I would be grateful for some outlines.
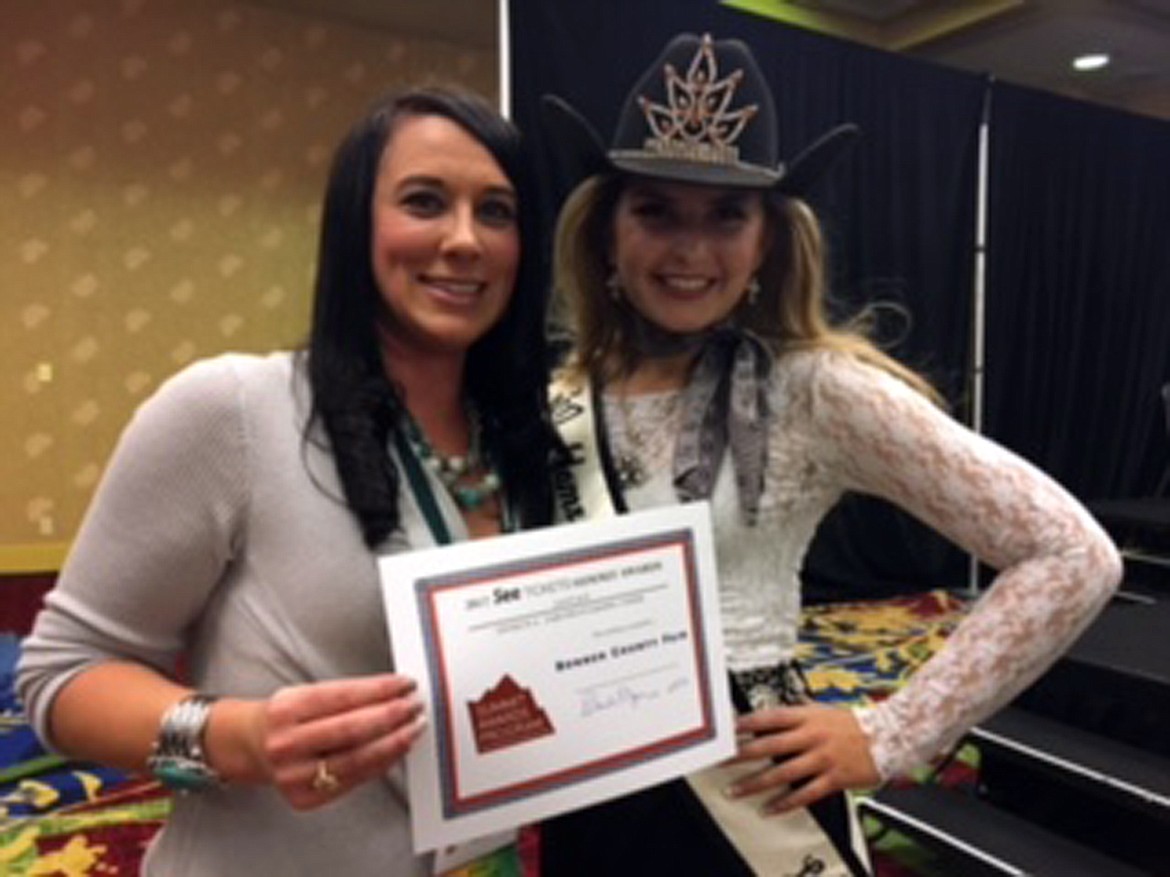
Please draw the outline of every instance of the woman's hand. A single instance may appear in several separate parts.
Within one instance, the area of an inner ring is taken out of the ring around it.
[[[295,810],[308,810],[327,804],[368,780],[381,777],[407,753],[423,729],[422,705],[414,694],[415,682],[401,675],[390,674],[315,683],[280,689],[264,705],[257,719],[255,750],[272,783]]]
[[[728,792],[736,798],[779,787],[787,787],[763,804],[765,812],[782,813],[800,808],[841,790],[873,787],[880,783],[880,776],[870,753],[869,741],[850,709],[812,704],[766,709],[738,717],[737,730],[741,736],[739,751],[731,764],[777,758],[781,760],[737,781]]]

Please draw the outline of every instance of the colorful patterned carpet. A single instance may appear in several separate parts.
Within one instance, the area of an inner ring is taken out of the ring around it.
[[[169,812],[169,798],[157,783],[115,771],[67,761],[45,752],[32,733],[13,694],[12,671],[20,648],[17,636],[0,633],[0,874],[18,877],[135,877],[144,847]],[[859,702],[881,698],[896,690],[921,663],[937,650],[964,612],[965,602],[942,590],[904,598],[811,607],[804,612],[800,656],[818,698],[830,702]],[[874,841],[877,877],[899,877],[930,872],[929,865],[905,839],[886,836]],[[518,850],[509,850],[464,869],[458,877],[512,877],[526,871],[523,865],[531,856],[527,835]],[[954,782],[966,781],[962,759],[952,769]]]

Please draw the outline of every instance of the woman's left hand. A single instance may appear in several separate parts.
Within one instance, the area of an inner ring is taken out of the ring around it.
[[[880,783],[880,776],[870,753],[869,742],[851,709],[815,704],[764,709],[737,718],[737,730],[741,736],[739,750],[732,764],[776,758],[780,761],[738,780],[729,791],[735,798],[785,786],[780,793],[768,799],[762,806],[767,813],[782,813],[798,809],[841,790],[873,787]]]

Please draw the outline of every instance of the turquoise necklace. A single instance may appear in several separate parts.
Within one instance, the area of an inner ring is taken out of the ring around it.
[[[430,443],[416,421],[406,411],[404,419],[405,435],[418,460],[439,478],[460,508],[470,511],[478,508],[499,491],[501,484],[500,476],[481,448],[481,431],[478,417],[473,409],[469,408],[468,415],[470,438],[467,454],[446,456],[439,454]],[[484,473],[478,481],[467,482],[471,474],[482,469]]]

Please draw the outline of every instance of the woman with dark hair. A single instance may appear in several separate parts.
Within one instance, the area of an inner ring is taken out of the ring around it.
[[[710,501],[715,534],[724,642],[738,708],[739,753],[731,763],[544,823],[540,842],[543,877],[604,874],[857,875],[868,873],[867,855],[844,791],[871,787],[940,753],[1039,675],[1102,608],[1121,577],[1117,551],[1083,508],[1042,472],[947,417],[926,381],[879,350],[856,326],[833,326],[826,316],[824,255],[819,223],[802,196],[854,135],[851,125],[832,130],[790,162],[781,162],[771,90],[745,43],[686,34],[675,38],[631,89],[609,149],[567,103],[549,98],[549,123],[561,151],[589,172],[562,208],[556,237],[555,284],[575,336],[572,358],[554,385],[554,415],[573,454],[569,478],[557,480],[566,515],[605,515],[700,499]],[[878,704],[850,709],[813,704],[795,659],[801,596],[800,567],[819,523],[846,490],[877,495],[909,511],[997,569],[999,575],[939,652],[897,694]]]
[[[379,555],[546,524],[552,513],[545,465],[553,443],[544,400],[547,381],[542,297],[523,238],[527,187],[516,130],[477,96],[429,88],[391,95],[355,126],[336,152],[325,197],[311,335],[306,350],[263,356],[224,355],[193,365],[170,380],[138,411],[119,444],[65,567],[24,647],[19,673],[20,692],[42,740],[70,756],[152,774],[181,793],[145,858],[146,875],[217,877],[228,874],[431,874],[430,860],[412,853],[401,761],[422,729],[413,681],[394,672],[376,562]]]

